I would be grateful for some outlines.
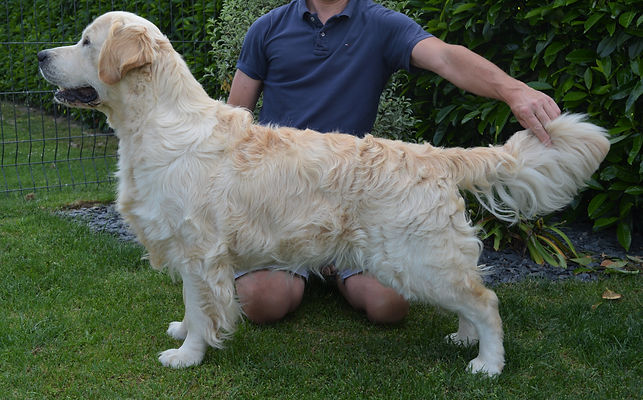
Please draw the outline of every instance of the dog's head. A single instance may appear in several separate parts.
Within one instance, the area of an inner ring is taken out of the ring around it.
[[[110,96],[128,75],[143,70],[155,60],[161,43],[170,43],[154,24],[134,14],[123,12],[109,12],[95,19],[83,32],[81,39],[77,44],[40,51],[38,57],[40,72],[46,80],[60,87],[54,96],[57,102],[73,107],[93,108],[109,102]]]

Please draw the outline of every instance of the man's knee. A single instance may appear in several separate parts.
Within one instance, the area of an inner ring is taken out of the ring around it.
[[[395,292],[385,292],[376,297],[371,297],[365,304],[365,310],[367,317],[371,322],[381,324],[391,324],[400,322],[408,315],[409,309],[409,303],[401,296]]]
[[[385,324],[395,323],[399,322],[405,318],[409,311],[409,303],[399,294],[395,290],[383,285],[372,276],[364,274],[360,274],[349,277],[343,282],[338,283],[340,290],[353,307],[364,311],[371,322]]]
[[[287,314],[297,308],[302,299],[305,285],[302,278],[283,271],[271,271],[263,270],[250,273],[238,278],[235,282],[238,296],[245,314],[249,320],[256,323],[263,324],[275,322],[281,319]]]

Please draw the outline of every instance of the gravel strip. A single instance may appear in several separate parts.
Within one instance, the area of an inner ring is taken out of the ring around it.
[[[511,249],[496,251],[485,246],[478,264],[486,266],[487,272],[483,277],[486,284],[492,285],[503,283],[516,282],[531,278],[537,279],[560,280],[574,279],[582,281],[590,281],[598,279],[598,273],[585,273],[574,274],[575,266],[565,269],[548,265],[539,265],[533,262],[527,254],[523,255]],[[87,224],[93,232],[105,232],[116,236],[123,241],[136,241],[135,237],[118,213],[113,205],[98,204],[93,206],[62,210],[59,214]],[[627,255],[617,242],[613,231],[592,232],[590,224],[576,224],[562,229],[568,236],[578,251],[595,255],[596,263],[600,263],[601,255],[623,259]],[[643,256],[643,241],[640,234],[633,237],[631,254]]]

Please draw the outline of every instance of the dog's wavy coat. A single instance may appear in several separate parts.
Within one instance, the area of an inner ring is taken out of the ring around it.
[[[110,12],[96,19],[84,32],[79,44],[39,52],[40,70],[46,79],[60,87],[55,99],[70,106],[95,108],[106,114],[119,139],[118,207],[149,253],[150,264],[157,269],[166,267],[182,276],[185,316],[182,322],[172,322],[167,332],[176,339],[185,339],[181,347],[161,352],[159,359],[165,366],[184,367],[200,363],[208,346],[221,347],[223,338],[232,333],[241,311],[234,292],[233,270],[277,264],[289,270],[304,266],[315,270],[331,261],[343,268],[360,267],[409,299],[433,303],[459,314],[459,329],[446,338],[458,344],[479,343],[479,355],[468,364],[471,371],[498,375],[504,366],[503,334],[496,295],[483,286],[477,262],[482,247],[467,217],[460,190],[473,191],[495,216],[515,221],[519,213],[529,218],[563,208],[599,165],[610,147],[603,129],[585,122],[577,115],[564,115],[547,125],[554,145],[546,147],[527,131],[517,132],[504,146],[466,149],[456,148],[444,149],[370,137],[360,139],[353,136],[255,125],[249,112],[210,99],[166,38],[153,24],[130,13]]]

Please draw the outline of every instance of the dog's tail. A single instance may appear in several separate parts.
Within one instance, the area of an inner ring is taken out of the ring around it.
[[[610,145],[604,129],[584,121],[584,116],[576,114],[564,114],[548,124],[546,128],[551,137],[553,145],[547,147],[528,131],[520,131],[513,135],[504,146],[466,150],[458,157],[466,166],[459,169],[459,187],[473,193],[483,206],[498,218],[511,222],[516,222],[520,216],[531,218],[558,210],[566,206],[597,169],[609,150]]]

